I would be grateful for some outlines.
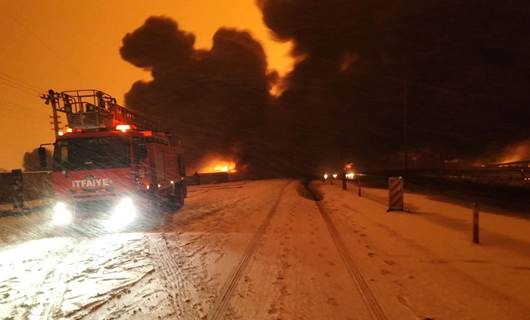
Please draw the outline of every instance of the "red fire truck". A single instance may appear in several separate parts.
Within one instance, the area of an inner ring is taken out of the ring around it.
[[[127,226],[141,213],[153,212],[152,208],[169,208],[174,209],[183,205],[186,196],[185,171],[180,152],[180,141],[170,133],[162,131],[152,122],[145,117],[118,105],[115,99],[99,90],[78,90],[59,92],[50,91],[41,97],[52,107],[54,128],[56,133],[53,156],[52,182],[56,201],[53,207],[53,223],[58,226],[73,223],[83,215],[90,215],[94,213],[80,208],[96,208],[93,212],[105,207],[108,226],[113,228]],[[45,145],[41,145],[39,153],[42,166],[47,166]],[[67,126],[64,130],[59,130],[59,113],[65,114]]]

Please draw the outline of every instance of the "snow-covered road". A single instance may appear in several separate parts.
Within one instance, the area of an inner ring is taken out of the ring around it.
[[[412,319],[530,319],[530,251],[529,245],[530,221],[492,214],[486,218],[487,235],[493,236],[481,246],[472,245],[461,229],[461,207],[442,203],[442,207],[429,199],[406,198],[415,204],[416,214],[387,214],[379,200],[384,198],[384,191],[373,189],[362,199],[351,191],[344,192],[336,185],[312,184],[325,198],[317,203],[300,182],[289,180],[265,180],[190,187],[186,206],[167,218],[136,228],[132,232],[83,235],[68,234],[52,237],[43,212],[28,216],[0,218],[0,238],[3,242],[0,251],[0,319]],[[497,246],[492,240],[505,240]]]

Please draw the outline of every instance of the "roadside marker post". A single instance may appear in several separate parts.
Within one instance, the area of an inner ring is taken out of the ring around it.
[[[347,190],[347,184],[346,173],[343,173],[341,179],[342,177],[342,188],[343,190]]]
[[[22,170],[18,169],[14,169],[11,173],[12,185],[11,195],[13,207],[15,209],[23,209],[24,207],[24,198],[23,181],[23,177]]]
[[[361,182],[360,177],[357,177],[358,187],[358,196],[360,197],[362,196],[361,187]]]
[[[473,242],[477,244],[479,244],[479,207],[477,203],[473,203]]]
[[[404,186],[404,182],[403,177],[399,176],[399,177],[388,177],[389,191],[389,207],[387,212],[394,211],[404,211],[404,204],[403,198]]]

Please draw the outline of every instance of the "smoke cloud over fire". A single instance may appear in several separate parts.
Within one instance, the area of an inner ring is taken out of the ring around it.
[[[210,153],[233,154],[244,163],[268,172],[308,172],[320,165],[353,161],[362,167],[385,165],[390,156],[402,152],[406,112],[409,150],[421,150],[442,160],[477,156],[493,145],[498,146],[529,138],[528,124],[530,99],[526,89],[530,86],[530,43],[527,39],[530,28],[530,5],[525,1],[514,0],[509,7],[500,2],[472,0],[463,2],[432,0],[389,1],[343,0],[257,0],[264,21],[278,40],[293,42],[294,69],[284,78],[279,79],[277,73],[268,71],[266,58],[260,43],[245,31],[221,28],[215,33],[211,50],[194,49],[194,35],[180,29],[175,21],[164,17],[150,17],[143,25],[123,39],[122,58],[139,67],[151,70],[153,81],[137,81],[126,96],[126,103],[133,108],[158,116],[180,134],[193,159],[198,160]]]
[[[182,138],[189,163],[193,164],[206,155],[212,153],[231,154],[235,151],[238,158],[245,160],[247,150],[251,150],[256,139],[256,129],[262,125],[269,100],[269,81],[267,73],[267,62],[262,46],[248,32],[221,27],[213,36],[213,44],[210,50],[194,49],[195,36],[191,33],[181,30],[176,22],[166,17],[149,17],[142,26],[125,36],[120,51],[123,58],[134,65],[151,71],[153,81],[137,81],[126,95],[126,104],[132,108],[155,116]]]
[[[299,60],[286,80],[287,87],[277,101],[288,114],[289,124],[296,132],[288,136],[293,141],[289,144],[304,159],[332,157],[358,158],[361,164],[384,163],[386,155],[403,149],[404,106],[407,110],[408,141],[411,149],[427,149],[445,159],[477,155],[490,144],[501,145],[530,136],[528,125],[530,97],[526,89],[530,84],[530,45],[527,39],[530,28],[530,4],[525,1],[512,1],[508,4],[496,1],[461,1],[423,0],[397,1],[335,0],[325,1],[303,0],[258,0],[266,24],[280,40],[295,42],[293,53]]]

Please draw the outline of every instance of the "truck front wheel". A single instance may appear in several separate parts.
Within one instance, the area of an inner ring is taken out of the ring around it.
[[[174,208],[176,209],[182,207],[184,203],[185,193],[184,185],[181,183],[177,184],[176,183],[174,193],[172,196],[171,202],[172,202]]]
[[[178,204],[181,208],[184,204],[184,202],[186,197],[187,189],[186,191],[186,186],[184,183],[180,183],[179,186],[178,200]]]

